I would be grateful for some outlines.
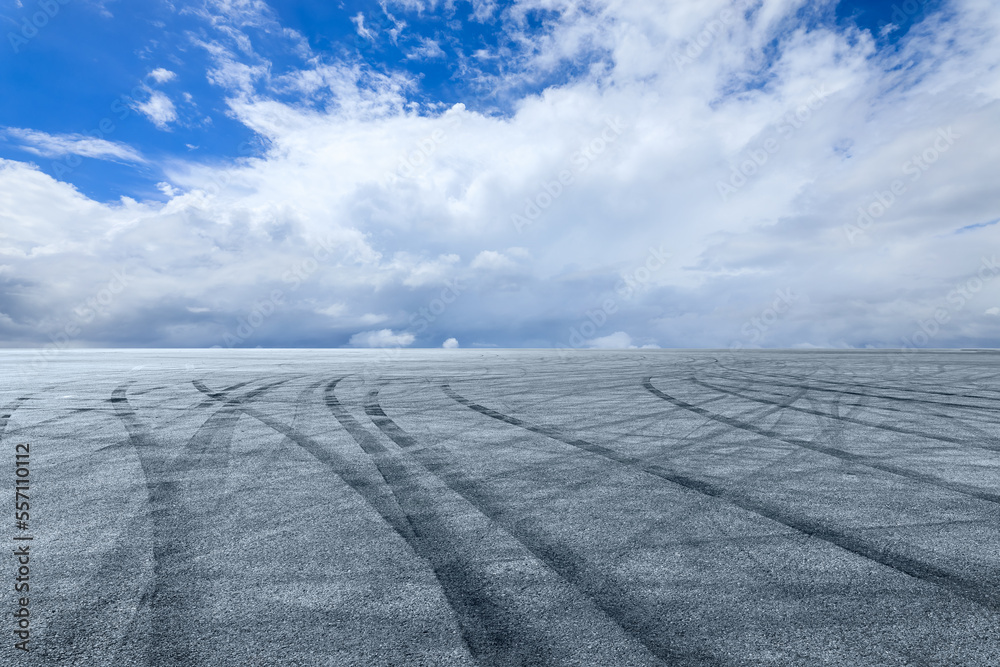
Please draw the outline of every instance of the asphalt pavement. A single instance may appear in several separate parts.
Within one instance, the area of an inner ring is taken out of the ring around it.
[[[0,455],[8,472],[0,490],[2,561],[0,665],[174,666],[221,665],[1000,665],[1000,354],[988,351],[899,351],[91,350],[58,352],[0,351]]]

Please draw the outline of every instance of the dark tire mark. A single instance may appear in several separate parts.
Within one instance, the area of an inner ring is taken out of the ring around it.
[[[720,423],[765,437],[777,440],[852,463],[948,490],[988,502],[1000,504],[1000,494],[992,493],[971,485],[955,482],[933,475],[922,473],[881,462],[877,459],[783,434],[772,429],[763,428],[748,422],[709,411],[671,396],[653,387],[650,378],[642,383],[651,393],[686,410]],[[829,417],[828,413],[819,413]]]
[[[311,437],[261,412],[241,404],[237,409],[283,435],[330,469],[356,492],[388,523],[390,527],[404,538],[412,532],[405,515],[387,487],[384,480],[377,479],[347,462],[340,455]],[[198,389],[210,396],[211,391],[202,384]],[[220,401],[226,400],[220,397],[213,400]]]
[[[127,384],[114,389],[111,400],[117,415],[128,433],[129,443],[137,453],[146,486],[153,546],[153,576],[148,589],[142,591],[136,613],[148,613],[151,618],[149,635],[146,641],[146,663],[170,665],[197,664],[192,648],[190,615],[198,601],[191,591],[197,584],[189,580],[186,586],[170,585],[183,577],[178,561],[188,545],[182,528],[187,524],[193,523],[193,516],[182,506],[176,506],[177,483],[162,479],[166,461],[166,452],[141,423],[126,399]],[[71,644],[89,628],[75,626],[67,638]],[[178,588],[177,598],[164,595],[174,587]],[[180,549],[173,539],[180,539]]]
[[[938,395],[953,398],[968,398],[986,401],[997,401],[997,396],[986,396],[940,391],[929,389],[913,389],[906,387],[895,387],[866,383],[867,387],[888,391],[924,395]],[[766,373],[758,371],[741,370],[723,365],[719,363],[719,367],[728,370],[746,375],[752,375],[761,377],[778,378],[796,380],[811,379],[816,382],[827,384],[856,387],[858,382],[853,383],[817,378],[807,378],[777,373]],[[979,407],[960,403],[950,403],[926,401],[920,402],[931,402],[936,404],[975,409]],[[889,396],[880,396],[876,394],[870,394],[876,397],[898,400],[908,400]],[[983,389],[982,391],[998,392],[998,390]],[[996,410],[1000,408],[985,408],[991,410]]]
[[[168,388],[168,386],[164,385],[145,389],[141,391],[136,392],[132,392],[133,396],[143,395],[155,391],[162,389]]]
[[[714,495],[779,522],[796,530],[828,542],[853,553],[908,575],[942,587],[992,610],[1000,610],[1000,600],[995,593],[985,590],[981,584],[901,554],[892,553],[859,537],[812,519],[801,518],[783,508],[776,508],[739,495],[710,483],[691,480],[709,495]],[[720,422],[765,436],[825,453],[828,448],[795,438],[772,434],[766,429],[761,429],[751,424],[709,412],[671,396],[653,386],[649,377],[642,384],[650,393],[681,408]],[[838,450],[832,450],[852,457],[857,456]],[[997,497],[981,499],[997,502]]]
[[[754,402],[770,405],[778,405],[786,409],[821,417],[855,424],[887,431],[955,444],[993,451],[1000,451],[1000,448],[972,443],[962,439],[943,435],[931,435],[915,429],[908,429],[843,415],[835,416],[830,413],[812,409],[794,406],[783,406],[781,402],[768,399],[749,396],[731,389],[710,384],[691,377],[689,380],[708,389]]]
[[[242,414],[239,410],[239,405],[253,400],[265,392],[290,381],[288,378],[261,386],[237,398],[227,398],[233,388],[226,389],[219,393],[219,397],[225,399],[225,403],[195,432],[173,463],[172,468],[175,472],[192,470],[196,467],[201,470],[218,468],[228,466],[232,431]],[[203,381],[193,380],[191,384],[204,386]],[[240,387],[249,383],[241,383]]]
[[[753,373],[753,375],[767,379],[761,380],[771,387],[804,388],[817,392],[858,396],[863,397],[874,398],[906,404],[917,404],[933,406],[957,408],[978,412],[986,411],[991,412],[1000,412],[1000,407],[971,405],[967,403],[959,403],[908,397],[893,396],[884,394],[859,391],[855,388],[861,381],[850,384],[854,389],[840,389],[810,384],[802,384],[790,381],[782,376],[771,376],[759,373]],[[913,414],[912,412],[904,409],[883,406],[877,409]],[[813,381],[828,384],[848,384],[826,380],[814,379]],[[895,390],[901,392],[926,393],[900,388]],[[738,371],[746,376],[752,373],[746,371]],[[994,401],[996,398],[983,398],[980,400]],[[954,418],[954,416],[944,414],[940,416]]]
[[[24,402],[30,400],[31,396],[27,396],[23,397],[19,397],[2,408],[0,408],[0,441],[2,441],[9,421],[13,414],[20,406]]]
[[[799,516],[785,509],[747,497],[710,481],[698,479],[667,469],[662,465],[646,463],[638,459],[611,452],[612,456],[604,455],[607,448],[563,435],[551,428],[529,424],[472,402],[457,394],[448,385],[443,385],[444,392],[461,404],[485,415],[540,434],[604,457],[614,462],[629,466],[704,495],[722,500],[742,509],[779,523],[800,533],[820,539],[851,553],[959,595],[993,610],[1000,610],[1000,601],[994,593],[984,590],[978,582],[966,580],[944,570],[901,554],[892,553],[861,538],[814,519]],[[678,400],[656,389],[647,376],[642,385],[651,393],[678,406],[702,414],[697,407]]]
[[[250,384],[253,380],[246,381],[232,385],[221,390],[213,392],[206,387],[201,380],[191,381],[194,386],[204,393],[210,394],[212,399],[218,399],[225,398],[230,392]],[[212,406],[215,401],[206,399],[194,404],[191,408],[196,409],[200,409]]]
[[[442,388],[449,397],[468,408],[497,420],[540,434],[619,463],[634,465],[643,463],[640,459],[623,455],[608,448],[580,439],[571,439],[561,434],[558,430],[542,425],[531,424],[514,417],[503,414],[484,406],[472,402],[453,391],[449,384],[443,384]]]
[[[418,486],[420,471],[405,465],[402,458],[392,454],[355,420],[336,398],[334,390],[342,378],[330,382],[325,389],[325,402],[337,420],[370,456],[381,474],[392,490],[413,529],[413,533],[405,537],[416,554],[428,562],[458,620],[465,641],[471,653],[481,664],[514,665],[549,663],[547,647],[523,631],[500,596],[490,590],[496,586],[469,555],[477,550],[476,544],[469,544],[443,521],[431,499],[426,499]]]
[[[131,624],[137,623],[139,615],[148,614],[150,629],[145,648],[147,664],[159,665],[194,665],[200,663],[195,638],[198,612],[203,608],[205,583],[193,562],[197,554],[196,543],[214,530],[208,517],[195,509],[200,503],[196,500],[214,486],[210,483],[192,482],[184,478],[209,456],[212,481],[216,483],[224,476],[228,460],[228,448],[231,431],[240,415],[237,409],[243,403],[289,380],[281,380],[248,392],[245,396],[225,399],[225,403],[203,423],[176,457],[170,461],[168,452],[140,421],[127,399],[127,384],[114,389],[111,402],[129,437],[129,443],[137,453],[147,492],[153,559],[152,579],[147,589],[142,591]],[[97,621],[80,619],[82,609],[74,617],[59,620],[69,626],[64,636],[71,645],[88,633],[88,625]],[[118,542],[106,558],[115,560],[126,557],[129,547]],[[142,517],[136,517],[123,533],[122,538],[133,535]],[[222,452],[210,450],[218,437]]]
[[[662,624],[661,620],[644,608],[641,601],[629,592],[630,584],[594,566],[578,552],[550,538],[542,525],[530,517],[514,518],[485,491],[480,483],[455,469],[445,455],[433,449],[419,446],[419,442],[385,414],[378,401],[378,389],[369,391],[364,410],[382,432],[400,447],[411,451],[425,469],[429,471],[517,540],[538,559],[547,565],[588,598],[625,632],[648,649],[654,655],[669,664],[715,665],[711,655],[691,648],[683,649],[678,637]]]

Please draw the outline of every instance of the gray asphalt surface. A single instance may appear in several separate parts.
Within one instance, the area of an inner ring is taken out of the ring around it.
[[[17,443],[31,444],[30,529],[15,529],[13,474],[1,488],[3,566],[1,665],[1000,665],[1000,354],[983,351],[922,352],[490,351],[350,351],[64,351],[38,369],[35,352],[0,352],[0,454],[11,471]],[[16,535],[31,535],[30,653],[14,650]]]

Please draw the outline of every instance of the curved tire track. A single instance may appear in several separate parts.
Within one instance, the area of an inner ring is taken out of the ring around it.
[[[895,387],[870,384],[866,383],[866,386],[881,390],[922,395],[938,395],[953,398],[968,398],[986,401],[996,401],[998,396],[987,396],[939,391],[928,389],[914,389],[907,387]],[[858,382],[851,383],[812,377],[805,377],[774,373],[736,369],[718,363],[719,367],[723,369],[747,375],[770,378],[778,378],[786,380],[808,380],[829,384],[856,387]],[[940,405],[973,409],[978,409],[980,407],[962,403],[953,403],[915,399],[907,399],[876,394],[858,394],[887,399],[905,401],[912,400]],[[990,410],[1000,410],[1000,408],[984,408]],[[982,391],[999,391],[985,389]]]
[[[650,378],[643,382],[645,388],[656,396],[684,409],[717,422],[739,429],[859,465],[948,490],[991,503],[1000,504],[1000,494],[992,493],[974,486],[951,481],[937,476],[883,463],[873,457],[861,455],[837,448],[819,444],[791,436],[738,419],[715,413],[671,396],[653,387]],[[761,401],[755,401],[779,406],[779,402]],[[820,414],[833,418],[829,414],[818,411],[809,412]]]
[[[196,616],[202,606],[204,585],[198,581],[198,574],[192,563],[197,540],[214,531],[203,514],[193,510],[200,489],[209,491],[213,485],[183,479],[207,459],[214,478],[225,477],[231,431],[241,415],[235,410],[243,401],[250,400],[289,380],[282,380],[257,388],[237,398],[224,397],[225,403],[201,425],[179,454],[171,460],[167,451],[142,424],[127,398],[127,383],[113,390],[111,401],[116,414],[128,433],[130,443],[138,456],[147,493],[153,560],[152,580],[142,592],[126,626],[134,628],[143,614],[148,614],[150,627],[145,648],[147,665],[199,665],[197,649],[194,643]],[[136,536],[146,517],[135,517],[126,527],[105,558],[106,565],[88,583],[87,588],[108,589],[107,571],[115,572],[117,561],[130,558],[131,545],[126,543]],[[57,619],[57,625],[62,626],[64,641],[71,645],[84,644],[94,625],[101,623],[101,614],[93,614],[85,607],[74,611],[74,615]],[[126,633],[119,641],[127,642],[135,640]]]
[[[957,576],[945,570],[904,555],[890,552],[857,536],[817,520],[800,516],[786,509],[756,500],[712,482],[683,475],[656,464],[648,464],[639,459],[623,455],[598,445],[564,435],[552,428],[527,423],[519,419],[502,414],[468,400],[454,392],[448,385],[443,385],[446,394],[462,405],[493,418],[557,440],[623,465],[629,466],[704,495],[720,499],[742,509],[779,523],[800,533],[814,537],[861,557],[954,593],[995,611],[1000,611],[1000,599],[997,594],[986,590],[980,583]],[[678,406],[701,414],[696,407],[674,398],[656,389],[647,376],[643,384],[651,393]]]
[[[331,449],[313,438],[288,425],[246,405],[240,405],[235,408],[281,434],[303,449],[321,463],[325,465],[361,496],[404,540],[412,531],[402,511],[386,485],[385,480],[374,478],[368,472],[360,470]],[[212,396],[211,391],[202,384],[198,389],[218,402],[224,398]]]
[[[522,517],[514,518],[472,479],[455,469],[445,455],[427,447],[421,447],[416,439],[401,428],[383,411],[378,399],[378,389],[369,390],[364,410],[379,429],[402,449],[411,451],[421,465],[520,542],[524,547],[587,597],[626,633],[667,664],[714,664],[711,656],[701,651],[681,648],[682,642],[644,609],[640,600],[630,593],[628,583],[595,567],[573,549],[552,540],[534,519]]]
[[[497,522],[483,508],[450,485],[446,484],[476,510],[475,515],[468,515],[459,523],[441,512],[447,507],[440,492],[426,482],[432,475],[401,452],[391,452],[384,447],[348,413],[333,393],[339,380],[334,380],[325,389],[326,403],[337,420],[372,458],[393,491],[414,527],[416,538],[410,542],[414,551],[429,563],[457,617],[469,649],[480,664],[499,665],[562,664],[569,655],[580,652],[585,639],[577,628],[563,618],[560,604],[545,605],[544,614],[537,607],[532,618],[524,610],[537,594],[524,589],[524,572],[495,567],[496,555],[482,551],[483,534],[495,534],[493,542],[515,559],[526,556],[544,562],[535,551],[517,539],[513,549],[505,545],[503,537],[496,535]],[[413,450],[414,440],[400,430],[387,425],[392,420],[367,404],[365,412],[381,421],[380,429],[387,429],[396,437],[390,439],[404,449]]]
[[[701,381],[691,376],[689,380],[708,389],[757,403],[775,406],[780,406],[786,409],[816,416],[828,419],[851,423],[877,429],[934,440],[991,451],[1000,451],[1000,448],[971,443],[966,440],[943,435],[935,435],[927,434],[921,431],[877,423],[872,421],[859,419],[844,415],[835,415],[823,411],[789,405],[785,406],[779,401],[749,396],[731,389],[714,385]]]

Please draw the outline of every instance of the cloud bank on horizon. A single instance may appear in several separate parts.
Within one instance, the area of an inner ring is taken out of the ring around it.
[[[7,101],[0,112],[0,346],[295,347],[540,347],[991,347],[1000,343],[1000,187],[1000,5],[990,0],[906,0],[890,3],[787,0],[698,0],[664,3],[605,0],[385,0],[379,4],[229,0],[154,2],[0,0],[3,38],[0,77]]]

